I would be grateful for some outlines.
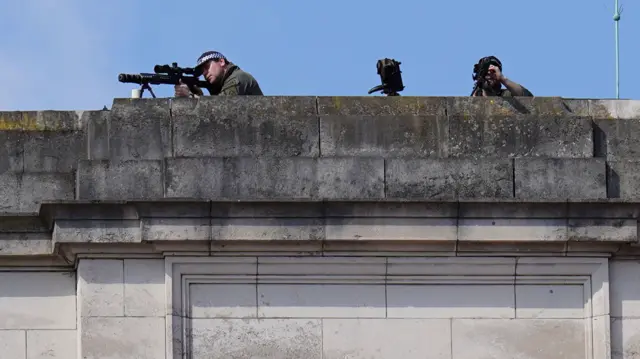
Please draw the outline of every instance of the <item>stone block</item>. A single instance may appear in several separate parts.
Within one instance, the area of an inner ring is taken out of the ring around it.
[[[316,197],[318,192],[317,171],[317,160],[312,158],[271,158],[267,157],[261,158],[246,158],[226,158],[224,164],[224,170],[223,191],[224,197],[238,199],[296,199]]]
[[[314,97],[281,97],[277,96],[261,97],[222,97],[205,97],[197,100],[187,99],[176,99],[172,101],[171,109],[173,125],[173,141],[176,157],[217,156],[225,157],[238,156],[262,156],[285,157],[295,156],[312,157],[319,155],[319,139],[318,120],[316,114],[316,102]]]
[[[435,241],[457,241],[457,218],[399,218],[325,218],[326,240],[356,240],[360,241],[373,240],[396,240],[403,241],[412,240]]]
[[[0,112],[0,131],[21,131],[25,132],[38,131],[58,132],[73,131],[79,131],[83,130],[82,116],[84,111],[68,111],[47,110],[43,111],[22,111]]]
[[[191,331],[187,336],[190,340],[193,359],[222,358],[232,355],[239,358],[317,359],[322,359],[322,328],[321,319],[263,319],[259,320],[251,319],[192,319],[191,324]],[[143,359],[148,357],[139,357]]]
[[[559,98],[473,98],[454,97],[448,99],[449,135],[449,156],[454,157],[486,158],[537,157],[583,158],[593,157],[593,145],[592,124],[585,111],[574,112]]]
[[[453,358],[489,358],[502,359],[525,358],[544,358],[561,357],[565,359],[581,359],[585,358],[586,339],[584,319],[527,319],[519,320],[497,319],[452,319],[452,352]]]
[[[379,99],[375,97],[318,97],[318,105],[320,125],[321,152],[323,156],[361,156],[390,157],[399,156],[422,157],[445,157],[447,153],[448,123],[445,110],[446,106],[444,98],[426,98],[404,97]]]
[[[233,202],[217,202],[210,205],[211,209],[211,217],[216,218],[271,218],[276,217],[293,218],[313,218],[322,217],[325,212],[325,203],[317,202],[286,202],[271,201],[243,202]]]
[[[564,219],[567,215],[567,202],[557,202],[551,201],[550,203],[540,202],[533,202],[511,201],[503,202],[499,200],[495,201],[491,199],[483,200],[482,199],[477,201],[463,202],[458,203],[458,217],[466,219],[492,219],[496,218],[511,219]],[[584,204],[581,202],[577,208],[582,209]]]
[[[347,259],[339,257],[306,257],[259,257],[258,266],[258,275],[262,276],[266,279],[276,277],[287,277],[303,275],[309,277],[344,276],[347,272],[351,279],[360,276],[365,276],[370,280],[378,280],[380,284],[384,283],[384,278],[386,271],[386,258],[351,257]]]
[[[515,302],[513,285],[446,285],[439,284],[435,285],[387,285],[387,318],[437,318],[441,319],[452,318],[515,318]]]
[[[405,115],[424,116],[446,116],[446,105],[445,98],[441,97],[422,97],[404,96],[394,97],[362,96],[319,96],[317,100],[318,115],[323,116],[370,116],[374,117],[383,116],[401,116]]]
[[[188,198],[211,199],[223,197],[223,189],[225,177],[224,159],[221,157],[202,157],[200,158],[175,158],[166,160],[165,184],[166,188],[166,196],[170,198]],[[232,180],[232,176],[227,177]]]
[[[3,358],[27,359],[26,354],[26,339],[25,332],[21,330],[0,330],[0,350]]]
[[[438,200],[468,198],[485,198],[489,197],[502,198],[511,198],[513,194],[513,171],[511,159],[478,161],[463,159],[387,159],[385,178],[387,191],[385,195],[389,198],[433,199]]]
[[[584,291],[584,287],[580,285],[523,285],[517,284],[518,280],[516,278],[515,295],[516,317],[528,319],[570,319],[568,318],[581,319],[589,316],[585,313]]]
[[[166,296],[165,287],[165,264],[163,259],[124,259],[124,315],[128,317],[165,317],[166,313],[166,309],[165,300]]]
[[[621,100],[617,99],[613,100],[609,99],[593,99],[589,100],[590,114],[593,119],[597,120],[601,119],[604,120],[626,120],[630,119],[635,120],[640,120],[640,100],[627,100],[629,99]]]
[[[576,158],[572,159],[548,158],[541,159],[519,158],[515,160],[515,198],[540,199],[598,199],[607,198],[605,160],[600,158],[580,159]]]
[[[78,280],[78,298],[79,314],[83,317],[124,317],[124,267],[123,260],[99,259],[80,259],[77,270]],[[82,327],[83,336],[89,328]]]
[[[640,135],[640,114],[638,119],[594,119],[594,136],[596,140],[596,152],[599,157],[604,157],[610,161],[616,161],[628,159],[636,159],[640,154],[640,145],[637,140]]]
[[[22,178],[21,174],[9,173],[0,174],[0,213],[17,213],[21,212],[21,198],[20,191],[22,182]]]
[[[66,132],[57,132],[46,131],[42,132],[29,132],[25,134],[24,149],[24,171],[33,173],[38,172],[47,172],[70,173],[76,170],[78,161],[87,158],[85,133],[80,131]]]
[[[451,338],[450,321],[445,319],[323,319],[323,359],[341,359],[345,358],[362,359],[383,359],[392,358],[415,359],[431,358],[436,359],[451,359]]]
[[[640,199],[640,160],[620,160],[618,161],[608,161],[607,166],[608,182],[607,180],[608,198],[621,198],[629,200],[635,200]]]
[[[163,161],[141,160],[114,163],[107,161],[82,161],[78,164],[77,183],[77,199],[92,200],[126,200],[163,198],[164,189],[163,182]]]
[[[212,239],[211,220],[208,218],[145,218],[141,220],[142,224],[141,235],[141,241],[180,241],[187,240],[194,241],[198,240],[203,241],[209,241]]]
[[[422,116],[408,115],[354,116],[337,116],[320,116],[320,127],[321,152],[323,156],[339,156],[412,157],[422,158],[437,157],[446,157],[448,147],[448,119],[443,115]]]
[[[53,245],[50,235],[43,233],[0,233],[0,255],[5,256],[28,256],[49,255],[53,253]]]
[[[224,158],[222,188],[223,198],[244,199],[345,199],[382,198],[384,189],[383,174],[385,162],[381,159],[351,158],[276,158],[272,157],[256,158],[244,157],[240,158]],[[214,169],[206,169],[207,173],[215,171],[217,162],[209,161],[209,166],[213,165]],[[193,188],[201,188],[205,185],[196,184]],[[217,191],[214,184],[214,189],[209,193]],[[199,181],[204,179],[193,179]]]
[[[640,331],[640,318],[612,318],[610,326],[611,336],[611,359],[635,359],[640,351],[640,338],[638,334]]]
[[[197,319],[228,319],[257,318],[258,314],[258,308],[256,284],[216,284],[218,283],[204,284],[191,284],[189,287],[189,301],[190,313],[179,313],[182,315],[188,315],[192,318]],[[180,310],[180,307],[173,310]]]
[[[18,131],[0,131],[0,176],[6,172],[18,173],[24,171],[24,148],[26,140],[24,132]]]
[[[26,332],[26,359],[76,359],[78,350],[77,339],[77,334],[76,330],[30,330]]]
[[[211,239],[215,241],[222,240],[278,240],[301,241],[316,241],[325,239],[322,219],[318,218],[279,218],[239,218],[221,219],[215,218],[211,220]]]
[[[384,190],[385,167],[384,160],[380,158],[325,158],[318,159],[317,168],[318,197],[325,199],[373,199],[384,198]]]
[[[109,159],[114,162],[137,160],[161,160],[172,155],[170,99],[115,99],[110,112],[109,127]]]
[[[640,286],[634,284],[640,277],[640,261],[636,260],[617,260],[615,259],[610,261],[610,313],[612,317],[640,318]],[[640,339],[638,345],[640,348]]]
[[[93,160],[108,160],[110,155],[109,139],[110,111],[100,110],[102,111],[86,111],[82,114],[87,118],[85,120],[86,126],[85,130],[86,134],[86,155],[84,159]]]
[[[6,173],[0,175],[0,212],[13,213],[37,213],[41,202],[55,200],[72,200],[74,197],[75,183],[73,174],[61,173]]]
[[[569,219],[568,224],[568,239],[571,241],[611,242],[616,242],[629,243],[638,242],[638,223],[637,219]]]
[[[323,204],[324,212],[327,217],[336,218],[385,217],[398,218],[454,218],[458,217],[458,208],[460,204],[452,202],[388,202],[373,201],[369,202],[328,202]]]
[[[258,283],[258,317],[263,318],[289,318],[293,317],[306,318],[384,318],[386,314],[385,284],[377,285],[363,285],[353,284],[347,285],[335,284],[262,284]]]
[[[84,317],[81,321],[80,346],[81,352],[79,357],[89,359],[107,358],[114,359],[127,359],[131,358],[144,359],[165,358],[165,318],[155,317],[120,317],[116,318],[100,317]]]
[[[566,219],[534,219],[512,218],[470,219],[459,219],[458,226],[458,240],[463,241],[502,242],[550,242],[567,241],[567,230]]]
[[[140,220],[57,220],[54,225],[52,239],[54,243],[109,243],[113,244],[120,243],[141,243],[141,237]]]
[[[0,334],[3,330],[26,329],[41,329],[45,330],[62,329],[76,329],[76,305],[75,274],[66,272],[0,272],[0,293],[6,293],[0,297]]]

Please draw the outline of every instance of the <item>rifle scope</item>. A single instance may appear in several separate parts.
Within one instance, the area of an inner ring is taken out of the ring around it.
[[[182,74],[193,75],[196,73],[195,69],[191,68],[182,68],[177,66],[177,63],[173,63],[171,66],[167,64],[163,65],[155,65],[154,68],[154,72],[157,74],[177,73]]]

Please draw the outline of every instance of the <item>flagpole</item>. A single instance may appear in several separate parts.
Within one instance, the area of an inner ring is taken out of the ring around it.
[[[615,26],[615,75],[616,95],[616,99],[619,99],[619,27],[620,13],[618,4],[618,0],[614,0],[615,4],[614,14],[613,18]]]

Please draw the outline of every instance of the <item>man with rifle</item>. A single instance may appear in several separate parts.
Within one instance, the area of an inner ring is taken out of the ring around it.
[[[231,62],[223,55],[216,51],[207,51],[198,58],[195,68],[197,75],[202,74],[206,81],[210,84],[207,88],[211,95],[263,95],[260,87],[256,79],[250,74],[242,70],[236,65]],[[175,87],[175,97],[196,97],[203,96],[203,92],[198,86],[194,85],[189,86],[180,82]]]
[[[499,59],[493,56],[488,56],[480,59],[478,63],[474,65],[474,70],[473,79],[475,83],[471,96],[498,96],[502,97],[525,96],[533,97],[533,95],[530,91],[521,85],[507,78],[502,72],[502,64]],[[501,88],[503,84],[507,89]]]

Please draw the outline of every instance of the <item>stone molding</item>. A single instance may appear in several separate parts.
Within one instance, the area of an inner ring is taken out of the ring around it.
[[[72,265],[77,255],[129,255],[161,256],[168,253],[195,253],[199,255],[220,255],[244,252],[304,253],[308,255],[388,252],[398,255],[416,253],[420,255],[503,255],[528,253],[532,255],[616,255],[637,253],[639,203],[612,200],[602,201],[540,201],[534,202],[479,200],[426,202],[416,201],[337,201],[333,202],[319,201],[227,201],[199,201],[103,202],[64,202],[43,204],[39,216],[4,217],[0,229],[0,256],[10,259],[5,264],[46,259],[43,263],[57,261],[62,265]]]
[[[551,258],[529,257],[505,258],[415,258],[293,257],[285,258],[262,256],[239,257],[167,257],[165,261],[166,271],[167,357],[181,358],[186,350],[191,351],[189,333],[191,313],[190,286],[197,284],[249,284],[257,286],[275,284],[349,284],[390,286],[408,284],[435,284],[440,286],[473,285],[512,285],[515,291],[522,286],[541,285],[581,286],[584,294],[583,316],[586,336],[585,359],[610,359],[610,319],[608,258],[585,258],[555,257]],[[254,318],[272,317],[267,314],[261,315],[259,304]],[[518,319],[517,303],[512,316],[506,318]]]

